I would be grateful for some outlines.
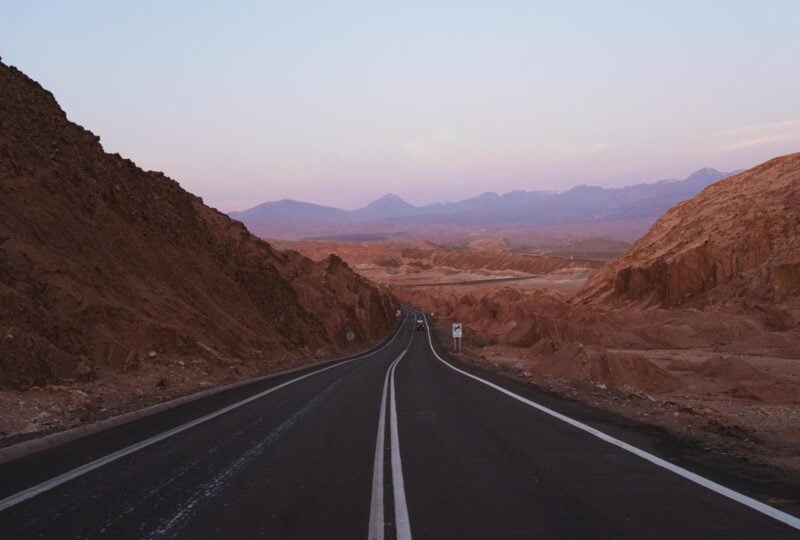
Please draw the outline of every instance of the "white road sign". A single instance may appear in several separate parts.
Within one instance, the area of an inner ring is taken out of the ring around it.
[[[452,334],[453,338],[461,338],[463,333],[462,328],[462,323],[453,323],[452,326]]]
[[[355,339],[355,335],[353,331],[348,331],[346,334],[346,339],[351,342]]]

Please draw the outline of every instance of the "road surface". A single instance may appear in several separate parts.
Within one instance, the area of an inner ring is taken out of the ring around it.
[[[693,463],[699,477],[670,458],[670,451],[644,430],[604,423],[603,417],[521,385],[445,362],[434,353],[428,332],[414,331],[414,316],[408,316],[393,340],[375,352],[357,358],[240,387],[26,458],[0,465],[0,538],[419,538],[443,539],[492,538],[800,538],[791,488],[701,462]],[[762,503],[769,496],[789,500],[778,509]]]

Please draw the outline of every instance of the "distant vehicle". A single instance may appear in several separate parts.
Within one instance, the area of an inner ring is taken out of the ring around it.
[[[425,330],[425,324],[423,320],[422,319],[418,319],[416,322],[416,330],[420,331],[421,330]]]

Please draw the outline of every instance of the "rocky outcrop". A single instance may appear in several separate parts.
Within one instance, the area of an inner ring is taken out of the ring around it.
[[[573,342],[549,356],[543,356],[536,368],[540,374],[575,380],[582,380],[612,388],[632,388],[647,391],[664,392],[680,388],[680,383],[676,378],[641,355],[633,353],[610,352],[601,348],[583,346]]]
[[[680,204],[665,214],[628,253],[609,264],[592,277],[577,297],[577,301],[590,303],[656,305],[668,307],[682,305],[699,307],[722,304],[773,304],[796,303],[800,294],[800,183],[800,153],[771,160],[757,167],[712,185],[695,198]]]
[[[242,224],[209,207],[162,173],[143,171],[127,158],[105,153],[96,135],[69,121],[52,95],[18,70],[0,63],[0,340],[0,388],[22,387],[67,379],[94,377],[94,370],[132,370],[139,353],[206,355],[199,342],[226,356],[265,364],[276,358],[308,359],[339,353],[347,348],[346,330],[356,332],[356,346],[364,346],[388,334],[395,323],[395,301],[353,272],[340,260],[314,262],[295,253],[282,253],[250,234]]]

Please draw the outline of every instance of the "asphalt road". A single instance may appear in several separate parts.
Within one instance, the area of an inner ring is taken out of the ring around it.
[[[392,341],[379,350],[359,358],[248,385],[0,466],[0,538],[436,538],[800,538],[800,520],[759,501],[769,496],[785,500],[793,487],[748,478],[744,472],[698,463],[693,473],[636,427],[603,425],[602,419],[520,385],[445,362],[433,352],[428,333],[415,331],[410,316]]]

